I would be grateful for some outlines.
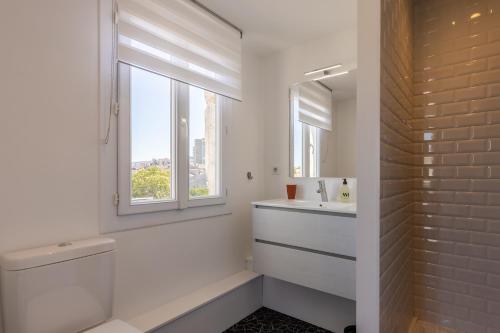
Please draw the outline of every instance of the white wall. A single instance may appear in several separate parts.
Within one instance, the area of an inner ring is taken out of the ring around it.
[[[357,149],[356,132],[356,99],[349,99],[337,103],[335,111],[336,115],[336,123],[335,154],[337,162],[336,165],[336,176],[344,178],[347,177],[356,177],[356,153]]]
[[[321,162],[320,171],[321,177],[352,178],[356,178],[356,98],[353,98],[334,102],[333,123],[333,131],[322,131],[320,148],[321,150]]]
[[[264,114],[265,124],[265,157],[264,161],[265,191],[266,198],[279,198],[285,195],[285,185],[291,182],[300,184],[314,182],[316,180],[293,180],[289,178],[289,89],[291,85],[304,81],[304,72],[338,63],[349,65],[356,62],[356,31],[344,31],[332,36],[327,36],[298,45],[292,47],[266,57],[263,62],[264,70],[264,81],[263,79],[265,110]],[[279,167],[279,175],[273,175],[273,167]]]
[[[334,103],[334,111],[332,114],[333,125],[332,126],[332,131],[328,131],[322,130],[320,132],[320,177],[337,177],[336,135],[337,132],[336,127],[337,122],[336,111],[336,103]]]
[[[0,164],[0,253],[74,239],[99,236],[99,117],[98,0],[17,0],[0,2],[0,38],[2,45],[0,56],[0,151],[2,158]],[[264,180],[262,159],[263,141],[261,114],[259,58],[244,51],[243,62],[245,102],[236,106],[232,116],[232,140],[234,148],[230,173],[233,214],[228,216],[159,226],[107,235],[117,239],[118,248],[115,307],[115,315],[126,319],[245,268],[244,259],[250,250],[250,201],[261,198]],[[251,182],[246,179],[246,170],[251,171],[255,177]]]
[[[0,2],[0,38],[2,45],[0,55],[0,152],[1,156],[0,189],[0,252],[60,241],[67,239],[89,237],[98,234],[98,162],[97,158],[98,140],[98,123],[97,100],[98,96],[97,1],[77,1],[55,0],[46,1],[21,0]]]
[[[357,328],[359,332],[379,333],[379,282],[380,260],[379,256],[380,218],[380,98],[380,14],[381,6],[379,1],[367,0],[358,0],[358,34],[357,38],[358,46],[357,95],[357,173],[358,188],[357,203],[357,228],[356,239],[357,243],[356,282],[357,304],[356,302]]]

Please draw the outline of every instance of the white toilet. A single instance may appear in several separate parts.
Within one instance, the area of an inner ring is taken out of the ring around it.
[[[4,333],[140,333],[140,331],[122,321],[116,320],[105,322],[111,318],[114,284],[115,241],[107,238],[98,238],[9,253],[0,257],[1,279],[1,293]]]

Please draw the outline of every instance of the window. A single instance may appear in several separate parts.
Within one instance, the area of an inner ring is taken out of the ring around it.
[[[170,79],[135,68],[130,66],[130,146],[131,151],[130,158],[130,199],[132,204],[140,204],[154,202],[166,202],[175,200],[175,175],[173,166],[174,158],[172,154],[174,141],[172,127],[172,83]]]
[[[105,204],[101,205],[102,232],[111,232],[182,221],[231,214],[231,209],[224,174],[230,148],[228,126],[232,102],[242,100],[242,67],[241,58],[242,32],[194,2],[181,0],[157,1],[139,1],[117,0],[100,2],[100,83],[101,127],[103,142],[101,153],[101,196]]]
[[[305,124],[303,124],[304,136],[307,139],[303,141],[305,146],[304,148],[306,152],[308,152],[307,160],[308,170],[305,170],[308,177],[319,177],[320,153],[319,138],[320,130],[319,128]]]
[[[216,94],[130,65],[120,64],[118,80],[119,104],[118,190],[119,198],[118,211],[120,215],[170,210],[224,203],[225,191],[222,191],[221,163],[221,109],[224,99]]]
[[[322,140],[324,140],[327,134],[332,131],[333,119],[332,91],[315,81],[310,81],[294,85],[290,90],[290,139],[293,144],[290,148],[290,167],[292,177],[319,177],[322,160],[321,156]],[[328,146],[323,145],[324,148]]]
[[[189,195],[190,199],[199,199],[209,197],[216,197],[220,194],[219,177],[219,128],[219,105],[217,95],[196,87],[190,86],[189,89],[189,150],[190,154],[189,163]]]
[[[301,122],[296,119],[294,121],[293,141],[294,139],[293,148],[293,177],[319,177],[320,162],[320,141],[321,129]]]
[[[304,155],[303,153],[304,151],[302,123],[298,119],[298,118],[294,113],[293,124],[293,132],[292,130],[293,136],[293,177],[304,177],[304,158],[303,160]]]

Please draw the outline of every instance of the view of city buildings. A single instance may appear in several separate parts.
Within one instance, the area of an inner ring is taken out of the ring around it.
[[[171,168],[171,162],[170,158],[162,158],[158,159],[155,159],[147,161],[133,161],[131,167],[132,173],[133,173],[138,170],[145,169],[146,169],[152,166],[157,166],[162,169],[166,169],[170,170]]]
[[[194,145],[192,153],[193,163],[196,164],[200,165],[205,164],[205,139],[203,138],[201,139],[195,139],[194,141]]]
[[[205,144],[205,139],[204,138],[200,139],[194,139],[194,145],[192,151],[192,156],[190,157],[189,176],[189,180],[190,188],[207,188],[207,177],[205,165],[205,151],[206,153]]]
[[[190,126],[189,139],[189,188],[190,198],[218,195],[219,188],[217,183],[218,157],[218,135],[216,96],[212,93],[190,86],[190,105],[189,120]],[[169,156],[160,158],[153,158],[149,160],[131,161],[131,183],[133,200],[171,199],[174,191],[172,185],[176,176],[172,171],[175,167],[175,162]],[[165,149],[155,148],[150,156],[165,154]]]
[[[206,169],[204,163],[205,159],[204,154],[200,155],[200,151],[204,151],[204,142],[203,138],[198,140],[199,143],[194,150],[193,148],[193,154],[190,158],[189,169],[189,178],[190,188],[207,188],[207,178]],[[152,167],[158,167],[161,169],[171,171],[171,162],[170,158],[163,158],[161,159],[155,159],[147,161],[138,161],[132,162],[131,170],[132,172],[132,176],[138,171]]]

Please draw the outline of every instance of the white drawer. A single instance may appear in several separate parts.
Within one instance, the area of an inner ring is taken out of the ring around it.
[[[356,225],[356,218],[326,214],[318,214],[314,213],[261,207],[253,207],[253,233],[254,239],[258,239],[301,247],[353,257],[356,257],[356,243],[355,239]]]
[[[254,268],[256,272],[275,278],[343,297],[348,299],[355,300],[355,261],[304,251],[273,245],[258,242],[254,242]]]

